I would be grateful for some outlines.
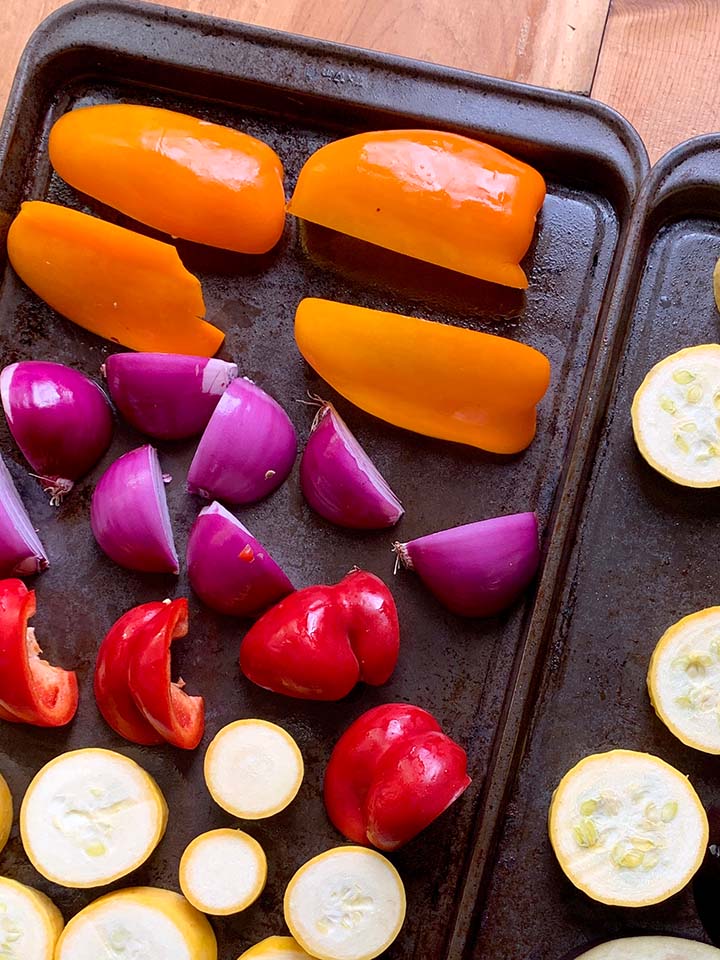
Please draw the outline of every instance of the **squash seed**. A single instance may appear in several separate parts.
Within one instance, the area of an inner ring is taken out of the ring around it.
[[[598,807],[598,801],[594,799],[587,799],[581,803],[579,808],[580,814],[584,817],[588,817],[595,813]]]
[[[689,446],[687,442],[681,434],[676,432],[673,438],[676,446],[685,454],[689,453]]]
[[[672,379],[680,385],[686,385],[695,380],[695,375],[687,370],[680,370],[672,373]]]
[[[678,804],[675,800],[664,803],[661,813],[661,818],[664,823],[669,823],[674,819],[678,811]]]
[[[686,401],[692,404],[699,403],[702,399],[703,395],[703,391],[701,386],[697,384],[693,384],[688,390],[686,394]]]
[[[675,404],[670,398],[666,396],[662,396],[660,399],[660,405],[661,409],[669,414],[675,414],[677,409]],[[718,399],[720,399],[720,394],[718,394]],[[720,410],[720,406],[718,406],[719,411]]]

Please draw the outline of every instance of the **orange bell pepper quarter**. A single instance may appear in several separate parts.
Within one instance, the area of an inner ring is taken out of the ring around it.
[[[335,390],[364,410],[395,425],[429,436],[463,443],[496,453],[511,454],[527,448],[536,433],[536,407],[549,385],[550,365],[546,357],[535,349],[512,340],[445,324],[329,301],[311,298],[302,300],[296,312],[295,335],[301,354]]]
[[[184,268],[174,247],[68,208],[43,201],[25,202],[10,228],[7,240],[8,257],[17,274],[39,296],[57,311],[84,328],[109,340],[140,351],[172,352],[212,357],[224,339],[223,332],[202,319],[205,309],[200,282]]]
[[[179,238],[242,253],[259,254],[270,250],[278,241],[284,229],[285,205],[282,164],[277,154],[264,142],[234,129],[161,108],[128,104],[110,104],[81,108],[65,114],[52,127],[49,142],[50,159],[58,174],[73,186],[145,224]]]
[[[543,203],[546,191],[543,177],[530,166],[489,145],[457,134],[428,130],[393,130],[354,135],[325,145],[308,159],[301,171],[288,210],[295,216],[386,248],[478,278],[517,288],[527,288],[527,277],[519,264],[532,240],[537,214]]]

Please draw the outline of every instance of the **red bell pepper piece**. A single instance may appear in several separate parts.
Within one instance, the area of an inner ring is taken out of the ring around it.
[[[324,786],[324,798],[329,817],[338,830],[349,840],[388,851],[396,849],[417,835],[452,804],[471,783],[466,771],[467,757],[465,751],[442,732],[438,723],[429,713],[413,705],[393,703],[380,706],[365,713],[352,724],[336,744],[327,767]]]
[[[70,722],[76,712],[78,704],[78,687],[76,673],[51,665],[39,656],[42,652],[35,638],[34,629],[26,624],[36,611],[35,592],[28,590],[23,582],[18,579],[0,580],[0,718],[14,722],[22,722],[44,727],[62,726]]]
[[[108,632],[99,649],[95,668],[94,689],[97,705],[103,717],[113,730],[131,742],[143,745],[153,745],[161,743],[165,740],[148,721],[135,703],[129,688],[129,675],[130,661],[143,627],[168,605],[158,601],[154,601],[133,608],[120,617]]]
[[[399,654],[399,628],[396,607],[391,593],[382,581],[372,574],[356,569],[337,584],[312,586],[289,595],[264,614],[249,630],[240,645],[240,665],[243,673],[253,682],[266,689],[301,699],[338,700],[347,695],[360,679],[374,686],[384,684],[393,672]]]
[[[137,706],[151,726],[170,744],[185,749],[195,749],[202,738],[204,730],[204,699],[199,696],[190,696],[183,691],[184,682],[180,680],[176,683],[171,681],[171,659],[170,648],[174,639],[185,636],[188,631],[188,604],[184,597],[162,605],[163,609],[140,628],[130,659],[128,678],[130,692]]]

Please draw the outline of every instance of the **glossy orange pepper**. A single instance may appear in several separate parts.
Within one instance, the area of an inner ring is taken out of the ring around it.
[[[543,177],[530,166],[489,145],[456,134],[427,130],[400,130],[358,134],[323,146],[308,159],[301,171],[288,210],[296,216],[386,248],[475,277],[517,288],[528,287],[527,277],[519,264],[532,240],[536,217],[546,193]]]
[[[534,348],[505,338],[440,323],[313,298],[301,300],[296,313],[295,334],[300,353],[333,388],[362,409],[393,424],[432,437],[460,442],[496,453],[509,454],[523,450],[533,439],[536,427],[536,405],[547,390],[551,367],[546,357]]]
[[[285,206],[282,164],[277,154],[264,142],[234,129],[161,108],[128,104],[110,104],[82,108],[65,114],[52,127],[49,142],[50,160],[60,176],[73,186],[145,224],[177,237],[242,253],[260,254],[274,247],[284,230]]]
[[[202,319],[205,309],[200,283],[182,264],[174,247],[68,208],[40,201],[25,202],[10,228],[7,240],[8,257],[17,274],[37,294],[59,313],[94,333],[135,350],[167,352],[212,356],[222,343],[224,333]]]

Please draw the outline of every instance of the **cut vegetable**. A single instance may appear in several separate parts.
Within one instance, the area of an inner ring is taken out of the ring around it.
[[[609,941],[594,947],[587,951],[577,955],[577,960],[720,960],[720,950],[700,942],[675,937],[661,936],[638,936]]]
[[[5,960],[54,960],[56,943],[65,924],[59,910],[46,895],[35,889],[5,877],[0,877],[0,956]]]
[[[157,453],[154,447],[147,445],[129,452],[118,458],[104,473],[94,490],[91,503],[90,519],[92,531],[99,546],[113,561],[128,569],[145,572],[179,573],[179,567],[165,491],[164,480]]]
[[[385,950],[394,942],[404,922],[406,907],[405,893],[401,878],[392,864],[379,853],[358,846],[346,846],[329,850],[312,859],[299,869],[288,885],[284,900],[285,920],[293,936],[303,949],[319,960],[371,960]]]
[[[216,803],[237,818],[253,820],[269,817],[286,808],[296,796],[304,776],[303,756],[293,738],[282,728],[265,720],[247,719],[233,722],[220,730],[208,747],[204,765],[204,776],[209,791]]]
[[[147,886],[120,890],[102,897],[83,909],[70,920],[58,942],[55,960],[126,960],[217,960],[217,945],[215,936],[208,920],[176,892]]]
[[[130,103],[114,103],[84,107],[64,114],[53,126],[49,140],[50,160],[60,176],[77,188],[141,222],[179,238],[249,254],[264,253],[278,243],[286,218],[281,159],[267,144],[241,131],[167,109]]]
[[[146,861],[162,837],[167,824],[168,810],[161,791],[150,775],[131,759],[109,750],[90,748],[62,754],[45,765],[33,779],[24,797],[20,814],[20,831],[26,854],[37,871],[48,880],[65,887],[89,888],[108,884],[126,875]]]
[[[336,525],[357,529],[383,529],[394,525],[404,513],[403,506],[331,403],[322,403],[314,421],[300,464],[300,485],[307,502],[319,514]]]
[[[193,590],[207,606],[222,613],[242,617],[256,616],[294,590],[291,582],[266,549],[237,518],[216,501],[200,512],[191,529],[187,549],[187,563],[188,577]]]
[[[0,577],[27,576],[41,572],[49,567],[47,555],[14,484],[10,473],[0,455]]]
[[[282,936],[271,936],[252,946],[241,955],[237,960],[313,960],[292,937]]]
[[[362,409],[394,425],[431,437],[463,443],[496,453],[509,454],[520,452],[530,444],[536,432],[536,406],[546,392],[550,377],[550,363],[544,355],[530,346],[501,337],[442,323],[308,297],[298,305],[295,322],[295,338],[302,356],[334,389]]]
[[[707,935],[716,946],[720,946],[720,913],[718,906],[720,895],[720,806],[712,803],[707,811],[709,826],[709,841],[702,865],[693,879],[693,895],[697,912]]]
[[[422,129],[365,132],[329,143],[315,152],[304,164],[288,208],[291,214],[395,251],[472,276],[518,288],[528,287],[526,276],[519,264],[532,240],[536,217],[547,192],[543,178],[535,169],[488,144],[451,132]]]
[[[79,371],[58,363],[35,361],[25,361],[6,366],[0,374],[0,396],[11,433],[53,504],[57,505],[72,488],[75,481],[91,469],[107,451],[112,437],[113,424],[110,405],[105,394],[97,384]]]
[[[696,488],[720,486],[720,344],[706,344],[681,350],[665,358],[652,368],[635,394],[632,406],[633,432],[640,452],[650,466],[675,483]]]
[[[237,913],[249,907],[261,894],[267,879],[267,861],[263,849],[256,840],[243,831],[232,829],[216,829],[198,836],[188,845],[180,861],[179,874],[180,887],[187,900],[198,910],[214,916],[225,916]]]
[[[530,512],[493,518],[448,529],[404,543],[394,543],[394,550],[403,566],[416,572],[425,585],[448,609],[461,616],[486,617],[499,613],[517,599],[536,574],[540,558],[537,516]]]
[[[164,353],[120,353],[109,356],[104,365],[109,391],[113,401],[125,420],[140,432],[159,439],[183,439],[200,433],[206,426],[224,391],[237,375],[237,365],[219,359]]]
[[[712,754],[720,755],[720,607],[711,607],[685,617],[668,629],[660,639],[651,658],[647,680],[650,698],[658,716],[674,735],[688,746]]]
[[[713,289],[716,306],[720,311],[720,258],[716,263],[713,274]]]
[[[684,776],[662,759],[646,754],[624,749],[585,757],[563,777],[553,796],[549,813],[550,839],[561,867],[571,881],[592,898],[606,904],[631,907],[645,906],[661,902],[680,890],[687,884],[702,863],[708,838],[708,820],[697,794]]]
[[[0,853],[2,851],[7,842],[11,831],[13,816],[13,802],[11,793],[6,781],[0,773]]]
[[[25,202],[10,227],[7,239],[8,256],[15,271],[30,288],[53,308],[80,326],[112,341],[139,351],[162,351],[212,357],[224,339],[222,331],[204,321],[205,307],[199,280],[184,268],[174,247],[118,226],[59,205],[40,201]]]

